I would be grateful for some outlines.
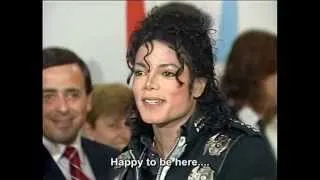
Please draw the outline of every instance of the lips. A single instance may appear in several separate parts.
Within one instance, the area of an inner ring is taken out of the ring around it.
[[[69,117],[66,118],[66,117],[62,118],[56,118],[52,119],[52,120],[57,127],[62,128],[66,128],[72,126],[73,118]]]
[[[54,117],[53,116],[52,120],[58,122],[70,122],[75,118],[70,116],[66,117],[62,117],[64,116],[56,117],[58,116]]]
[[[55,122],[56,126],[56,127],[61,128],[68,128],[72,126],[72,122],[70,121],[58,121],[60,122]]]
[[[159,98],[149,97],[151,98],[147,97],[149,98],[142,98],[142,102],[145,104],[151,105],[155,105],[163,103],[165,100]]]

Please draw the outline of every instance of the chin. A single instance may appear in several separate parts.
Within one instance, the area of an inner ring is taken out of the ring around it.
[[[75,140],[77,136],[75,135],[71,135],[65,136],[67,135],[62,136],[60,135],[56,135],[58,136],[54,136],[52,139],[54,140],[54,142],[62,144],[69,144],[75,141]]]
[[[153,116],[142,116],[142,119],[144,123],[151,124],[161,124],[166,122],[164,121],[163,118],[156,117],[155,115]]]

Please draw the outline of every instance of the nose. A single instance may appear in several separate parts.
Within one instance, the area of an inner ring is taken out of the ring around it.
[[[155,75],[153,75],[149,74],[147,77],[145,84],[145,89],[148,90],[158,89],[159,88],[159,84],[158,83]]]
[[[63,95],[60,95],[59,98],[57,105],[58,110],[62,113],[67,113],[69,111],[69,107],[68,103],[66,99]]]

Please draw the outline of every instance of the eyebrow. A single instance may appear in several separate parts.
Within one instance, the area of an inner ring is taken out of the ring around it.
[[[77,88],[68,88],[63,91],[70,92],[80,92],[81,90]],[[44,89],[43,92],[46,93],[53,93],[57,92],[57,90],[52,88],[47,88],[49,89]]]
[[[53,93],[57,91],[57,90],[49,88],[50,89],[44,89],[43,92],[46,93]]]
[[[161,64],[157,67],[163,68],[172,66],[178,69],[180,68],[178,65],[174,64]],[[134,66],[139,66],[143,68],[146,68],[146,65],[144,63],[138,62],[134,64],[136,65]]]
[[[146,65],[143,63],[138,62],[136,63],[135,63],[134,67],[139,66],[143,68],[146,68]]]

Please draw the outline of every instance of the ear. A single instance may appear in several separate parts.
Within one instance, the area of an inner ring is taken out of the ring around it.
[[[195,78],[194,83],[193,81],[193,85],[192,94],[194,98],[197,98],[201,96],[205,88],[207,83],[207,79],[205,78]]]
[[[87,112],[91,111],[92,109],[92,93],[91,93],[88,95],[86,108]]]

